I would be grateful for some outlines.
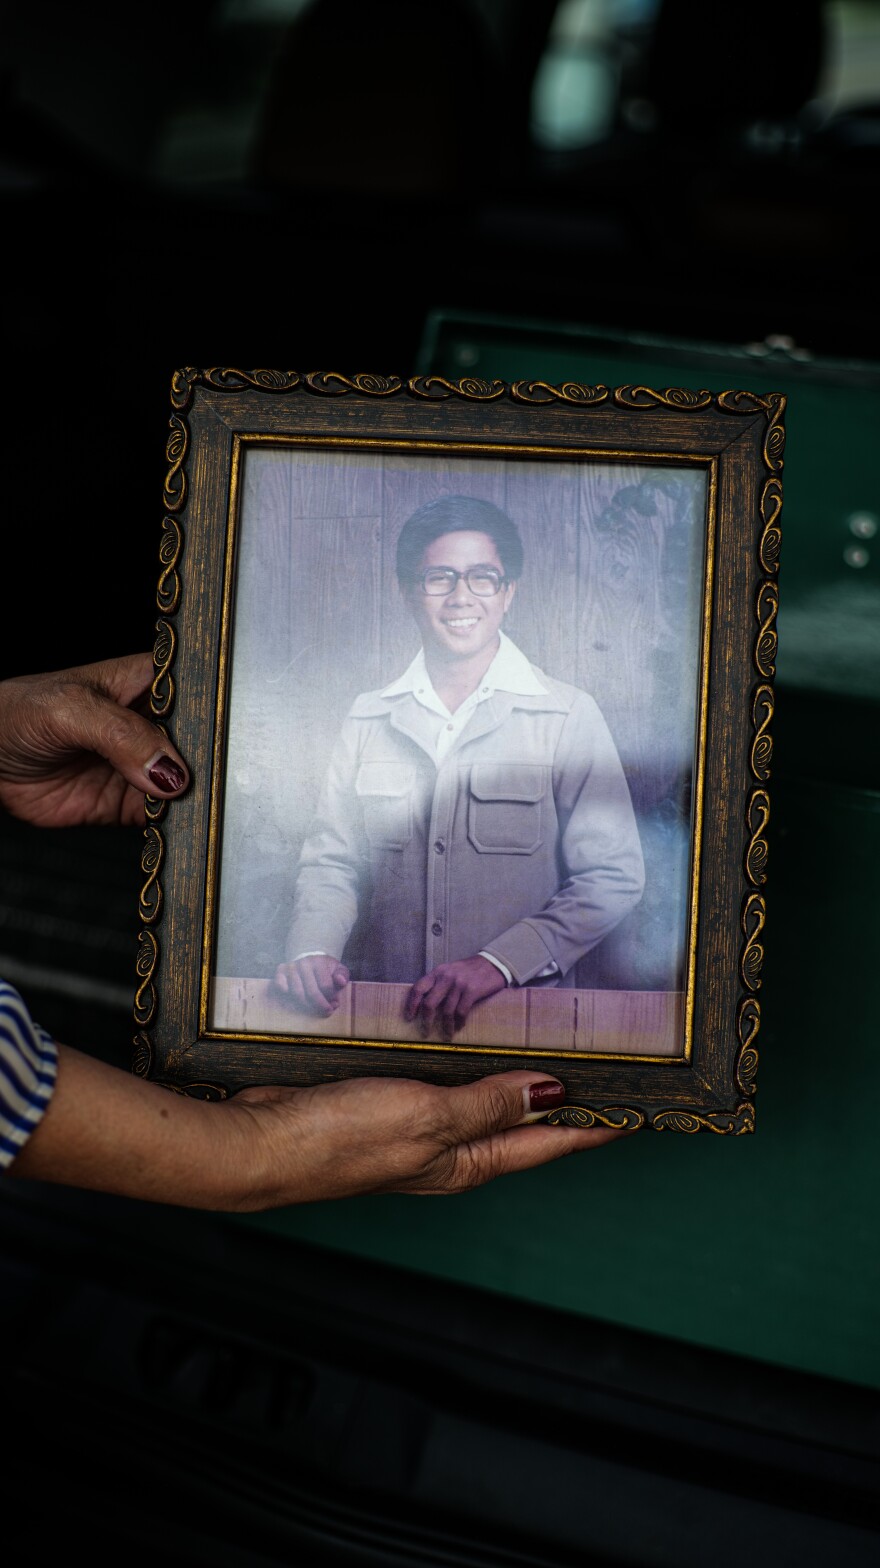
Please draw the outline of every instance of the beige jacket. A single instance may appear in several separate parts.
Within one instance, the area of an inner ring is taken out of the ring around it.
[[[288,955],[320,950],[345,959],[355,978],[411,983],[437,965],[486,950],[503,962],[518,985],[534,984],[551,963],[558,967],[555,984],[618,923],[641,898],[645,870],[629,791],[611,735],[593,698],[536,670],[546,696],[497,691],[477,708],[449,755],[436,765],[430,716],[411,693],[368,692],[357,698],[343,725],[298,870]]]

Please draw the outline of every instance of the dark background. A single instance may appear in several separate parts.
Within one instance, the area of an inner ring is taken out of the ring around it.
[[[180,363],[215,363],[416,373],[426,312],[444,306],[740,344],[783,335],[817,356],[879,358],[872,221],[880,134],[875,97],[826,108],[817,97],[843,47],[827,6],[776,0],[747,22],[738,7],[630,4],[599,42],[618,77],[616,111],[599,139],[572,148],[541,146],[529,132],[531,92],[556,7],[553,0],[320,0],[284,26],[284,5],[204,0],[132,11],[40,1],[6,8],[3,135],[6,277],[3,300],[9,454],[11,581],[23,572],[37,536],[52,564],[7,656],[15,669],[101,656],[152,641],[153,583],[169,372]],[[869,81],[862,30],[845,44]]]
[[[553,324],[588,323],[599,333],[715,345],[787,380],[846,363],[880,361],[873,231],[880,143],[877,5],[771,2],[758,9],[680,2],[558,6],[551,0],[202,0],[137,8],[36,2],[4,16],[0,177],[4,215],[4,675],[62,666],[152,644],[169,374],[180,363],[408,373],[430,369],[426,320],[443,309]],[[595,1214],[579,1215],[556,1252],[539,1245],[553,1221],[549,1180],[428,1213],[420,1242],[403,1200],[373,1200],[272,1228],[7,1183],[1,1208],[7,1429],[14,1435],[4,1557],[11,1565],[53,1562],[76,1545],[97,1564],[475,1563],[536,1564],[868,1563],[876,1558],[878,1409],[868,1341],[847,1343],[844,1296],[863,1294],[877,1262],[856,1155],[872,1120],[861,1081],[834,1095],[837,1062],[868,1060],[870,983],[868,845],[876,845],[875,708],[849,700],[844,684],[815,695],[794,683],[779,722],[798,713],[837,758],[833,774],[812,768],[775,846],[780,930],[807,908],[816,946],[780,962],[789,1032],[777,1026],[761,1081],[777,1132],[765,1164],[742,1165],[730,1208],[686,1233],[678,1200],[693,1202],[701,1147],[680,1138],[663,1166],[679,1173],[674,1208],[651,1202],[663,1179],[636,1139],[605,1152],[623,1180],[603,1201],[660,1282],[649,1332],[615,1316],[612,1274],[636,1265],[595,1242]],[[4,822],[0,958],[43,1022],[73,1044],[127,1065],[139,834],[35,835]],[[795,1258],[785,1216],[841,1243],[813,1253],[814,1344],[788,1350],[786,1316],[768,1296],[751,1335],[750,1301]],[[729,1354],[676,1329],[676,1280],[694,1281],[700,1260],[726,1294]],[[491,1292],[466,1281],[519,1201],[524,1249],[546,1283],[530,1302],[512,1263],[498,1265]],[[796,1165],[771,1156],[782,1124],[805,1127]],[[848,474],[848,425],[840,419],[825,468]],[[816,1081],[830,1062],[828,1092],[808,1097],[807,1062]],[[624,1152],[646,1188],[626,1187]],[[846,873],[848,833],[862,864]],[[828,778],[860,789],[832,797]]]

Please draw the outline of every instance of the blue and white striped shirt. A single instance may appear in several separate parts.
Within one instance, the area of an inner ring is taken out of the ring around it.
[[[15,1158],[41,1119],[53,1092],[57,1073],[57,1046],[49,1034],[33,1021],[19,993],[5,981],[0,980],[0,1170],[6,1169]]]

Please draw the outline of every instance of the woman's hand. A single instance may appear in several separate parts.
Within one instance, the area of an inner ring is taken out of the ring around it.
[[[139,711],[146,700],[153,675],[153,657],[146,652],[61,671],[13,678],[0,683],[0,806],[33,824],[49,827],[116,823],[130,825],[142,823],[144,794],[165,798],[179,795],[189,783],[186,765],[162,732]]]
[[[10,1168],[8,1174],[116,1193],[136,1199],[231,1212],[253,1212],[300,1203],[370,1193],[452,1194],[469,1190],[503,1174],[527,1169],[610,1141],[621,1134],[607,1130],[544,1125],[539,1119],[565,1101],[560,1081],[534,1072],[513,1071],[456,1087],[440,1087],[412,1080],[360,1078],[305,1088],[255,1086],[218,1105],[178,1095],[62,1045],[56,1088],[44,1116]]]
[[[241,1206],[245,1209],[368,1193],[454,1194],[472,1189],[505,1174],[530,1168],[610,1141],[620,1134],[604,1129],[579,1129],[538,1124],[548,1111],[564,1104],[565,1090],[557,1080],[517,1070],[449,1089],[412,1080],[353,1079],[306,1089],[261,1088],[242,1091],[228,1103],[229,1112],[251,1119],[262,1148],[262,1173]]]

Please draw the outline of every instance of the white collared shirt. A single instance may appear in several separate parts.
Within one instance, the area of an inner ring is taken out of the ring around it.
[[[498,690],[524,695],[546,696],[549,690],[539,679],[526,657],[504,632],[500,630],[498,651],[476,690],[451,714],[437,693],[429,676],[423,648],[416,656],[403,674],[381,691],[382,698],[410,694],[435,717],[434,743],[436,763],[441,764],[462,733],[478,705],[487,700]]]

